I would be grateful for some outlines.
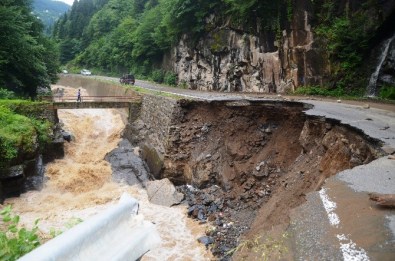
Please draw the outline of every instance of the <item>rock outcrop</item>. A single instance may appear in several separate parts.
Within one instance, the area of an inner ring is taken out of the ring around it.
[[[312,1],[306,0],[302,1],[293,1],[293,8],[292,19],[288,21],[281,21],[283,30],[278,32],[272,32],[259,29],[254,34],[250,30],[234,27],[228,20],[220,26],[214,22],[215,16],[205,22],[213,29],[202,37],[196,42],[191,41],[188,35],[184,35],[165,60],[164,65],[168,70],[172,70],[177,74],[180,85],[192,89],[222,91],[280,93],[285,93],[293,91],[299,86],[328,85],[332,74],[330,62],[325,52],[325,48],[316,38],[314,31],[314,24],[317,17]],[[340,1],[333,12],[343,13],[347,10],[353,11],[361,9],[361,3],[354,1]],[[394,4],[389,1],[383,1],[374,12],[379,13],[383,21],[391,15],[390,10],[394,10]],[[387,64],[392,64],[389,57]]]
[[[34,144],[34,151],[25,151],[21,148],[18,152],[18,156],[9,162],[2,162],[0,170],[0,204],[8,197],[19,196],[20,194],[29,190],[39,190],[42,188],[44,177],[44,164],[58,158],[62,158],[64,155],[64,149],[63,145],[65,141],[61,131],[61,127],[58,123],[58,118],[55,110],[43,110],[37,112],[36,118],[42,119],[46,119],[54,123],[53,134],[51,137],[51,141],[44,144],[40,144],[37,137],[32,137]]]
[[[118,144],[118,147],[106,155],[105,160],[111,163],[112,173],[112,177],[114,181],[121,183],[125,183],[129,185],[139,185],[145,187],[147,182],[149,181],[149,173],[147,172],[145,164],[139,156],[139,155],[134,152],[139,150],[137,148],[133,147],[128,140],[124,139]]]

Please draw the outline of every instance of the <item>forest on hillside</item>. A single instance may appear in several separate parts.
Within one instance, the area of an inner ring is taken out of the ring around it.
[[[52,32],[53,28],[53,24],[57,21],[60,16],[67,12],[70,7],[69,5],[65,3],[60,1],[48,0],[34,0],[33,3],[33,14],[38,17],[39,17],[42,22],[44,26],[44,32],[49,36]]]
[[[55,42],[51,39],[45,36],[43,32],[43,23],[32,14],[32,2],[29,0],[2,0],[0,4],[0,98],[5,89],[23,96],[36,97],[38,87],[49,87],[50,84],[56,81],[59,65],[59,56],[58,49]]]
[[[204,57],[210,69],[216,71],[212,64],[224,57],[226,51],[231,58],[241,50],[229,51],[229,39],[224,39],[225,35],[224,30],[232,31],[249,41],[252,39],[262,45],[259,52],[278,52],[278,59],[290,54],[284,53],[291,38],[290,33],[293,29],[298,34],[298,26],[304,26],[303,12],[309,12],[308,22],[314,35],[314,42],[311,47],[316,51],[315,55],[321,62],[322,70],[311,76],[310,84],[325,85],[334,94],[356,93],[356,85],[362,86],[361,80],[365,80],[366,73],[362,69],[373,46],[377,44],[378,33],[384,20],[379,0],[352,1],[306,0],[301,2],[293,0],[220,0],[216,1],[206,0],[84,0],[74,1],[72,6],[54,25],[51,40],[43,35],[43,24],[32,15],[32,0],[4,0],[0,6],[2,21],[0,21],[0,85],[16,91],[34,96],[38,86],[47,86],[56,79],[59,63],[71,71],[78,72],[83,68],[89,68],[98,74],[115,75],[131,72],[139,78],[150,78],[156,81],[177,85],[179,74],[169,64],[169,56],[174,64],[179,58],[173,51],[183,38],[189,52],[194,53],[195,57],[183,57],[187,59],[196,59],[197,67],[200,57]],[[226,64],[231,68],[226,72],[226,81],[240,81],[226,86],[240,86],[241,73],[249,74],[251,70],[237,71],[233,68],[245,66],[244,60],[233,64]],[[287,72],[283,70],[282,75],[289,74],[295,67],[299,70],[296,78],[304,80],[307,68],[299,68],[300,64],[290,64]],[[311,54],[305,49],[305,58],[292,54],[302,63],[304,59],[310,59]],[[269,84],[266,78],[260,76],[260,85]],[[201,40],[208,36],[210,41]],[[284,81],[293,80],[287,76]]]
[[[88,66],[107,72],[116,72],[132,70],[141,75],[147,75],[160,66],[163,56],[179,39],[184,34],[188,34],[192,39],[196,40],[203,34],[208,32],[218,25],[228,22],[229,17],[234,17],[231,22],[233,26],[255,31],[262,27],[266,30],[275,31],[279,26],[279,18],[290,5],[290,0],[264,1],[250,0],[246,1],[224,0],[220,1],[200,0],[196,1],[192,0],[82,0],[74,3],[70,11],[59,20],[55,26],[53,36],[60,42],[61,62],[66,63],[72,61],[74,65]],[[210,22],[210,18],[216,20]]]
[[[77,68],[86,67],[94,69],[98,72],[117,75],[131,70],[140,77],[150,76],[162,80],[165,73],[162,67],[163,59],[178,42],[183,35],[187,35],[188,40],[191,45],[198,42],[201,37],[219,28],[227,28],[247,34],[270,38],[281,44],[282,31],[290,28],[294,15],[295,1],[291,0],[222,0],[218,1],[204,0],[81,0],[75,2],[69,12],[61,17],[54,27],[53,36],[60,45],[61,63]],[[343,87],[359,78],[359,69],[370,48],[370,42],[380,22],[377,14],[371,11],[376,9],[377,1],[352,1],[345,6],[344,1],[317,0],[319,1],[305,1],[313,13],[314,32],[323,51],[324,58],[331,62],[332,76]]]

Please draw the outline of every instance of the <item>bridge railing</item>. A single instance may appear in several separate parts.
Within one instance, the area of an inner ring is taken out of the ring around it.
[[[134,97],[135,96],[81,96],[81,102],[128,102],[139,101],[142,99],[138,96]],[[43,96],[40,98],[44,101],[57,102],[77,102],[77,96],[58,96],[54,95],[56,96]]]

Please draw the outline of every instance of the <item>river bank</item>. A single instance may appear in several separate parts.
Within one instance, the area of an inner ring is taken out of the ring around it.
[[[199,225],[187,218],[186,208],[182,206],[166,207],[150,204],[146,191],[140,186],[131,186],[113,181],[110,163],[105,160],[105,156],[117,147],[126,124],[125,120],[127,115],[125,111],[110,109],[83,109],[81,110],[59,110],[58,113],[64,130],[72,134],[73,138],[70,142],[65,144],[65,157],[54,161],[46,166],[44,187],[41,191],[30,191],[17,198],[10,198],[5,201],[5,205],[9,204],[13,206],[14,212],[20,216],[22,224],[31,227],[36,219],[40,219],[38,226],[42,234],[46,239],[50,238],[51,231],[57,233],[68,229],[73,223],[84,220],[117,203],[121,195],[125,192],[136,198],[140,203],[140,213],[147,220],[155,223],[162,239],[162,246],[147,253],[142,260],[208,260],[210,255],[196,239],[204,231],[204,227]],[[71,95],[75,94],[76,89],[63,87]]]

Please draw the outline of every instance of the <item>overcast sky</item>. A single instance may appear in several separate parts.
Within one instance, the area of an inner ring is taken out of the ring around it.
[[[58,1],[64,2],[70,5],[71,6],[73,4],[74,0],[55,0]]]

